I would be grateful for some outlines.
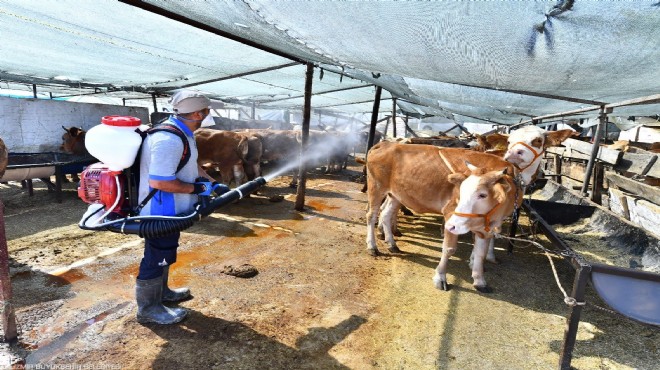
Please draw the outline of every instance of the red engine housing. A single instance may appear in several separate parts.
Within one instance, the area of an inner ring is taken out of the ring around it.
[[[91,204],[103,204],[107,212],[117,201],[117,205],[111,211],[125,216],[127,212],[123,207],[126,202],[126,176],[120,171],[112,171],[104,164],[99,162],[89,166],[82,172],[78,189],[78,196],[85,202]]]

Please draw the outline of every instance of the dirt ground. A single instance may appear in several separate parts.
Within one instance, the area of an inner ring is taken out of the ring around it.
[[[365,194],[354,180],[362,171],[355,163],[338,175],[311,174],[308,178],[304,212],[294,211],[295,189],[288,188],[289,177],[277,177],[253,196],[220,209],[183,233],[177,263],[171,267],[171,286],[189,285],[195,298],[180,304],[190,310],[189,318],[173,326],[141,325],[135,320],[134,282],[143,247],[137,236],[79,230],[77,223],[88,206],[76,197],[75,184],[66,184],[62,204],[37,181],[32,198],[16,183],[0,184],[0,197],[5,205],[5,225],[8,242],[13,299],[20,331],[19,343],[0,349],[0,369],[9,354],[23,358],[28,365],[50,365],[36,368],[147,369],[556,369],[568,310],[545,255],[533,247],[519,247],[509,256],[504,241],[498,241],[496,252],[501,264],[487,264],[486,278],[494,293],[480,294],[472,288],[468,263],[470,238],[465,238],[449,266],[450,292],[436,290],[431,280],[441,252],[442,216],[401,216],[402,237],[397,239],[403,254],[391,254],[381,245],[384,256],[373,258],[366,253]],[[660,331],[589,306],[583,311],[572,365],[579,369],[658,369]],[[239,278],[222,273],[229,266],[237,267],[244,264],[254,265],[260,273],[252,278]],[[562,285],[570,292],[575,271],[563,260],[555,260]],[[603,305],[592,289],[588,291],[588,303]],[[273,194],[285,196],[281,202],[268,201]]]

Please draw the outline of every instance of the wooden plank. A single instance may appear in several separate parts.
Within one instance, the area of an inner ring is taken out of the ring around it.
[[[584,160],[589,160],[590,156],[589,154],[585,154],[568,147],[564,148],[565,147],[551,147],[546,149],[546,153],[547,152],[560,155],[566,158]]]
[[[659,188],[647,185],[630,179],[614,173],[607,173],[606,176],[610,186],[614,185],[635,195],[636,197],[645,199],[660,206],[660,190]]]
[[[607,148],[601,145],[598,152],[597,159],[603,162],[615,165],[618,161],[622,154],[620,151]],[[563,143],[564,146],[585,154],[591,155],[593,148],[593,144],[573,139],[567,138]]]
[[[637,174],[641,174],[646,168],[648,164],[652,161],[655,154],[651,153],[647,154],[631,153],[624,153],[619,162],[614,168],[619,171],[631,172]],[[646,174],[646,176],[660,178],[660,160],[656,160]]]

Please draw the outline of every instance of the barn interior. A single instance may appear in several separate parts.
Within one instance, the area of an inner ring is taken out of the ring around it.
[[[0,2],[0,28],[4,37],[0,59],[0,103],[3,107],[0,135],[9,152],[12,181],[24,181],[32,194],[31,180],[54,177],[45,186],[60,196],[62,174],[79,171],[90,159],[70,160],[58,154],[63,125],[89,129],[99,123],[102,116],[112,114],[137,116],[149,124],[169,111],[168,98],[182,88],[198,90],[212,99],[214,120],[219,128],[330,129],[341,131],[379,130],[388,138],[458,136],[511,131],[529,124],[552,130],[569,127],[580,134],[547,152],[544,170],[547,178],[650,233],[656,233],[660,224],[660,166],[655,149],[659,140],[660,88],[660,7],[656,1],[610,2],[551,1],[547,2],[343,2],[311,1],[307,3],[258,1],[83,1],[33,2],[9,0]],[[4,338],[10,341],[18,335],[10,310],[4,310]],[[1,260],[3,287],[10,281],[7,253]],[[568,315],[577,329],[580,313]],[[3,289],[3,303],[12,297]],[[648,247],[657,256],[659,246]]]

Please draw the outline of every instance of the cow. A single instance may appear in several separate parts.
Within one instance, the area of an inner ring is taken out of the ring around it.
[[[198,150],[198,164],[209,171],[218,169],[220,173],[220,182],[229,185],[233,179],[237,187],[241,184],[245,176],[243,166],[248,150],[248,138],[235,132],[204,128],[199,128],[194,134],[195,139]]]
[[[509,171],[499,179],[507,183],[506,204],[498,207],[485,218],[487,222],[478,228],[474,226],[475,236],[479,242],[475,244],[476,258],[472,264],[475,289],[484,292],[490,291],[483,279],[483,258],[487,252],[488,240],[492,235],[489,231],[500,227],[504,219],[512,213],[515,199],[522,201],[522,191],[515,183],[512,164],[496,156],[467,149],[443,148],[418,144],[400,144],[381,141],[370,150],[366,161],[368,206],[367,215],[367,249],[370,254],[375,256],[379,255],[374,230],[381,204],[388,194],[391,206],[382,210],[381,219],[384,224],[385,240],[389,244],[388,251],[395,253],[400,252],[394,240],[390,223],[394,216],[389,212],[398,211],[401,204],[417,213],[442,214],[446,217],[453,214],[459,198],[458,188],[454,182],[450,182],[450,176],[468,171],[467,160],[480,168],[503,170]],[[458,236],[446,235],[443,241],[443,255],[445,250],[454,252]],[[446,278],[433,278],[437,288],[447,290]]]
[[[248,181],[252,180],[261,175],[261,169],[260,165],[263,153],[263,144],[261,135],[255,132],[241,131],[234,131],[248,140],[248,150],[243,162],[243,166],[244,172]]]
[[[308,149],[306,154],[305,163],[310,167],[325,166],[325,173],[336,173],[346,168],[349,154],[357,143],[356,136],[347,132],[311,130],[309,132]],[[296,139],[300,144],[302,141],[302,132],[298,131],[296,135]]]
[[[3,140],[0,137],[0,178],[2,178],[8,165],[8,151],[6,146]]]
[[[83,155],[87,155],[88,152],[85,146],[85,138],[86,132],[82,128],[74,127],[67,128],[63,126],[61,127],[66,131],[62,136],[62,145],[60,146],[60,150],[68,154]]]
[[[89,152],[85,146],[85,141],[86,131],[81,128],[77,127],[73,127],[67,128],[63,126],[61,127],[66,131],[62,136],[62,145],[60,146],[60,150],[68,154],[83,156],[88,156]],[[78,174],[71,174],[71,181],[76,182],[80,181]],[[66,177],[64,179],[66,182]]]
[[[488,153],[503,158],[514,165],[514,172],[509,173],[520,177],[520,181],[523,186],[523,193],[526,187],[534,182],[537,176],[543,153],[547,147],[560,145],[565,140],[576,133],[569,129],[554,131],[546,131],[536,126],[527,126],[513,131],[509,135],[496,133],[485,136],[477,136],[479,144],[474,150],[482,150]],[[394,218],[388,222],[393,228],[392,233],[401,236],[396,227],[398,208],[380,213],[390,215]],[[494,252],[494,240],[491,240],[491,244],[488,250],[487,261],[494,263],[499,263]],[[387,199],[383,205],[383,210],[393,206]],[[383,223],[380,219],[378,226],[379,233],[383,228]]]
[[[261,162],[266,162],[275,163],[282,168],[290,168],[292,176],[292,180],[289,187],[297,187],[297,176],[300,151],[300,144],[296,138],[297,131],[293,130],[250,129],[238,131],[243,132],[257,134],[261,139],[262,149]],[[262,174],[256,174],[257,177]]]

